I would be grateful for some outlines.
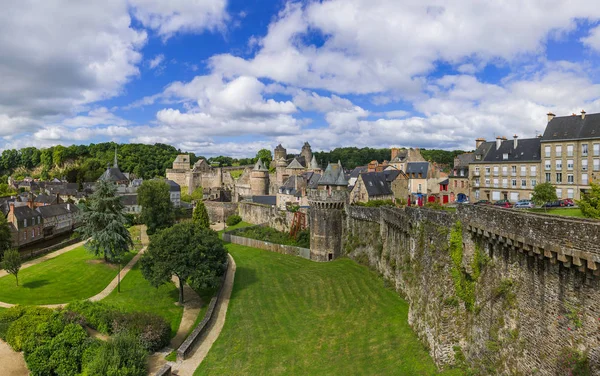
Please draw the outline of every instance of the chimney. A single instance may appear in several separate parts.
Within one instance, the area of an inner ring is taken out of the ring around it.
[[[56,193],[56,204],[59,204],[60,202],[60,194],[58,193]]]
[[[585,119],[585,115],[586,113],[582,108],[581,112],[581,116],[582,120]]]
[[[391,148],[391,159],[389,160],[393,160],[398,156],[399,152],[399,148]]]
[[[502,140],[505,141],[507,140],[506,136],[502,136]]]
[[[502,137],[498,136],[496,138],[496,150],[498,150],[500,148],[502,140]]]
[[[14,218],[14,209],[15,205],[14,202],[10,202],[9,205],[9,214],[13,216]]]
[[[476,141],[476,149],[482,144],[487,141],[483,138],[478,138],[474,141]]]
[[[547,115],[548,122],[550,122],[555,116],[556,115],[551,112],[548,112]]]
[[[518,137],[516,134],[513,136],[514,142],[514,149],[516,149],[518,144]]]

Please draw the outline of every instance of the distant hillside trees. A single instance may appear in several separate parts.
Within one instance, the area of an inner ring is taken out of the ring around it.
[[[383,148],[379,149],[373,148],[341,147],[328,152],[313,152],[318,162],[325,168],[328,162],[333,162],[341,161],[344,168],[352,169],[356,167],[365,165],[374,160],[381,162],[385,160],[390,160],[391,152],[390,148]],[[436,149],[420,149],[421,154],[425,160],[441,164],[445,164],[449,166],[453,166],[454,158],[465,151],[460,150],[449,151]]]

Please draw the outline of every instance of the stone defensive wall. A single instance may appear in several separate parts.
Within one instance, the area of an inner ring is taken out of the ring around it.
[[[204,201],[205,206],[210,219],[211,223],[225,222],[227,218],[231,215],[237,214],[238,210],[238,203],[224,202],[208,201]]]
[[[239,202],[239,214],[243,221],[249,223],[258,225],[265,224],[279,231],[289,232],[293,221],[294,213],[281,210],[274,206],[244,202]]]
[[[600,375],[600,288],[598,270],[600,259],[600,222],[489,207],[462,205],[454,212],[416,208],[371,208],[346,206],[342,234],[342,253],[378,271],[410,304],[409,322],[440,368],[457,364],[472,369],[475,374],[493,375],[500,374],[546,375],[567,374],[561,362],[579,352],[589,361],[593,375]]]

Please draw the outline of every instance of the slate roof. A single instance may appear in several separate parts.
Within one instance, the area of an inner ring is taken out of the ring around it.
[[[65,215],[69,213],[66,208],[66,204],[58,204],[56,205],[51,205],[38,207],[36,210],[37,211],[41,214],[42,218],[46,219],[48,218],[55,217],[61,215]],[[71,205],[74,206],[76,205]]]
[[[287,168],[290,169],[304,169],[305,167],[300,163],[299,158],[295,158],[288,164]]]
[[[47,204],[48,205],[57,203],[57,198],[55,195],[39,194],[34,200],[34,202],[39,203]],[[62,199],[58,198],[58,203],[64,202],[62,200]]]
[[[307,185],[304,176],[293,175],[288,178],[280,188],[280,193],[284,194],[293,195],[297,197],[301,197],[301,188]],[[295,188],[298,187],[298,189]]]
[[[318,183],[321,176],[321,174],[315,173],[310,173],[310,177],[308,177],[307,188],[310,189],[317,189],[318,187]]]
[[[600,113],[594,114],[587,114],[583,120],[580,115],[577,115],[555,117],[548,123],[542,138],[542,142],[558,141],[563,140],[588,139],[596,139],[600,138]]]
[[[345,178],[344,172],[340,161],[337,164],[329,163],[326,169],[322,175],[319,180],[318,185],[348,186],[348,182]]]
[[[514,140],[508,140],[502,141],[500,147],[496,149],[496,143],[494,142],[492,146],[482,160],[485,162],[523,162],[527,161],[538,162],[541,160],[541,153],[540,138],[534,138],[524,139],[518,140],[517,149],[514,148]],[[503,154],[508,154],[508,158],[503,160]]]
[[[442,185],[448,185],[449,183],[449,179],[446,179],[442,181],[441,180],[439,184]]]
[[[408,154],[408,150],[405,148],[401,148],[398,152],[397,156],[393,158],[390,162],[401,162],[405,160],[407,158]]]
[[[166,181],[169,186],[170,193],[171,192],[180,192],[181,190],[181,189],[180,185],[175,182],[171,180],[166,180]]]
[[[314,170],[320,169],[320,167],[318,163],[315,155],[313,155],[310,165],[310,168]]]
[[[370,197],[379,196],[383,196],[392,195],[393,193],[387,182],[386,174],[383,172],[370,172],[368,173],[364,173],[360,175],[365,186],[367,192]]]
[[[475,158],[474,162],[479,163],[483,161],[489,150],[493,147],[495,148],[495,142],[482,142],[479,147],[475,150],[474,154],[474,158]]]
[[[391,169],[393,170],[385,170],[382,172],[385,176],[386,182],[390,183],[394,181],[402,173],[401,171],[396,169]]]
[[[252,196],[252,202],[267,205],[276,205],[276,196]]]
[[[128,181],[128,178],[122,173],[118,167],[110,167],[105,171],[99,179],[100,180],[105,180],[115,182],[124,181]]]
[[[466,167],[468,168],[469,163],[473,162],[475,159],[475,154],[473,153],[465,153],[457,155],[456,160],[457,158],[458,166],[455,162],[455,168],[458,167]]]
[[[358,166],[352,170],[350,174],[350,178],[358,178],[359,175],[364,172],[367,172],[368,168],[368,166]]]
[[[38,213],[37,213],[33,210],[27,206],[21,206],[17,207],[14,207],[14,211],[13,212],[15,217],[18,220],[30,219],[38,216]]]
[[[428,171],[429,167],[429,162],[408,162],[407,165],[406,169],[406,173],[410,175],[410,174],[414,173],[418,175],[420,172],[422,178],[426,178],[427,176]]]

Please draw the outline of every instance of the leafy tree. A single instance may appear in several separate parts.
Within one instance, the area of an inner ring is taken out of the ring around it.
[[[227,252],[215,231],[201,228],[192,222],[183,222],[166,229],[153,236],[147,250],[140,260],[142,274],[152,285],[157,287],[170,281],[173,274],[179,279],[179,303],[183,305],[184,299],[183,285],[187,281],[194,288],[215,287],[226,269]]]
[[[16,284],[18,287],[18,273],[21,267],[21,258],[18,250],[14,249],[10,249],[5,251],[3,260],[1,263],[2,268],[8,273],[14,275],[16,279]]]
[[[256,156],[256,160],[261,159],[263,163],[265,163],[267,166],[273,159],[271,151],[268,149],[262,149],[260,150],[259,150]]]
[[[194,210],[192,219],[195,224],[202,228],[210,228],[210,221],[206,207],[203,201],[198,201]]]
[[[12,247],[12,234],[7,220],[4,215],[0,215],[0,258],[2,257],[5,251]]]
[[[53,153],[51,148],[49,149],[42,149],[40,159],[42,165],[46,171],[51,169],[52,167],[53,157]]]
[[[532,200],[535,204],[539,205],[543,205],[548,202],[557,200],[556,190],[554,186],[548,182],[544,182],[546,183],[537,184],[534,189],[534,191],[532,196]]]
[[[53,164],[57,167],[62,166],[63,163],[65,158],[65,153],[66,149],[63,145],[58,145],[54,147],[54,148],[52,156]]]
[[[96,354],[86,366],[84,374],[89,375],[137,376],[144,376],[148,374],[146,368],[147,352],[138,338],[133,335],[126,333],[118,333],[110,338],[107,342],[103,342],[99,347]]]
[[[585,193],[582,197],[580,201],[577,201],[577,204],[581,210],[582,214],[586,217],[591,218],[600,218],[600,185],[592,182],[590,182],[591,189]]]
[[[142,222],[147,225],[147,230],[149,234],[153,234],[158,230],[171,226],[174,222],[174,215],[172,202],[170,200],[170,186],[165,180],[145,180],[137,190],[138,198],[138,202],[142,207],[140,218]]]
[[[89,239],[86,243],[86,247],[96,256],[103,255],[105,261],[114,261],[119,260],[122,255],[126,253],[133,244],[129,231],[125,227],[127,220],[123,212],[123,205],[119,196],[116,195],[116,187],[113,183],[106,181],[99,181],[96,186],[96,191],[89,197],[88,201],[83,207],[81,217],[82,226],[78,229],[83,239]]]

